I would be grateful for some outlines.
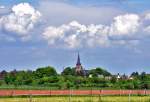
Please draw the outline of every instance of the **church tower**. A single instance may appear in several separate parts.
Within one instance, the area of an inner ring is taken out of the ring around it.
[[[80,56],[78,52],[78,56],[76,65],[75,69],[76,75],[83,75],[83,68],[80,61]]]

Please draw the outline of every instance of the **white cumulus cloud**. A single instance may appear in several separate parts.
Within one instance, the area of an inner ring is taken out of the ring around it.
[[[70,48],[82,47],[86,45],[87,46],[92,46],[98,43],[100,45],[104,46],[108,44],[107,39],[108,41],[108,35],[109,27],[108,27],[101,25],[96,25],[90,24],[92,25],[86,25],[80,24],[80,23],[76,21],[73,21],[68,24],[64,24],[58,27],[56,27],[50,26],[45,29],[42,35],[43,35],[43,38],[47,40],[49,44],[59,44],[64,45]]]
[[[47,40],[49,44],[52,44],[50,45],[57,43],[59,42],[57,41],[61,42],[63,41],[63,43],[65,43],[70,47],[72,48],[78,46],[79,42],[77,39],[81,32],[82,33],[86,32],[86,26],[84,25],[82,25],[75,21],[73,21],[68,24],[64,24],[58,27],[56,27],[50,26],[45,29],[42,35],[43,35],[43,38]]]
[[[144,31],[149,34],[150,34],[150,13],[146,13],[144,19],[145,20],[144,25],[145,23]]]
[[[5,7],[6,6],[0,5],[0,9],[4,9]]]
[[[138,28],[140,25],[140,20],[139,22],[140,18],[137,14],[124,14],[126,15],[121,15],[114,18],[114,22],[111,24],[110,35],[127,35],[128,33],[129,36],[134,33],[137,32]]]
[[[86,46],[90,47],[97,46],[101,46],[106,47],[111,45],[112,44],[122,44],[120,45],[128,44],[133,42],[135,46],[135,40],[137,45],[138,40],[135,39],[134,38],[133,34],[137,32],[139,27],[140,27],[140,18],[138,15],[134,14],[123,14],[125,15],[121,15],[114,17],[114,21],[109,25],[108,26],[101,24],[96,25],[94,24],[87,25],[83,24],[78,23],[80,22],[74,21],[70,22],[70,23],[59,26],[58,27],[50,26],[46,28],[45,29],[42,35],[43,35],[43,38],[47,40],[49,44],[64,45],[70,48],[73,48]],[[123,36],[121,37],[129,36],[134,39],[113,39],[110,38],[116,36],[114,37],[120,36],[118,37]]]
[[[35,24],[36,23],[38,22],[41,16],[41,13],[33,8],[30,4],[26,3],[21,3],[17,5],[14,5],[12,8],[12,12],[10,14],[2,16],[0,19],[0,28],[6,31],[17,33],[19,36],[23,36],[23,40],[25,36],[29,37],[28,32],[34,28]]]
[[[145,20],[150,20],[150,13],[147,13],[145,16]]]

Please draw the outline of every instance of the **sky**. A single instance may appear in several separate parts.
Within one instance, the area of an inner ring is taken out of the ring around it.
[[[37,68],[47,66],[52,66],[56,68],[58,72],[62,71],[64,67],[74,67],[76,63],[77,57],[78,52],[80,52],[81,62],[85,69],[89,69],[99,67],[101,67],[109,71],[114,74],[120,73],[124,74],[130,74],[134,71],[150,73],[150,51],[150,6],[150,0],[0,0],[0,70],[4,70],[9,71],[14,69],[21,70],[28,70],[26,69],[34,70]]]

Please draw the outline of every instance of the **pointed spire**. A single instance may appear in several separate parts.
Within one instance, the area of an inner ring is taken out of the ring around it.
[[[80,56],[78,51],[78,53],[77,64],[75,65],[81,65],[80,60]]]

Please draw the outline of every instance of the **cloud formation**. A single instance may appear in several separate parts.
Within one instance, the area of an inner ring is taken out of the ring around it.
[[[4,9],[5,7],[6,6],[0,5],[0,9]]]
[[[150,33],[150,13],[147,12],[145,15],[143,15],[132,13],[126,13],[122,11],[115,8],[109,7],[82,7],[76,6],[61,2],[55,2],[43,1],[37,6],[38,10],[37,10],[28,3],[22,3],[15,5],[11,8],[11,13],[4,15],[0,17],[0,30],[5,32],[7,36],[13,34],[9,38],[13,39],[12,36],[21,38],[21,40],[25,40],[31,38],[31,33],[30,31],[34,30],[33,34],[38,33],[34,39],[38,40],[39,42],[43,39],[47,41],[50,46],[55,45],[63,47],[71,48],[90,47],[100,46],[101,47],[108,47],[114,45],[135,45],[139,43],[142,38]],[[36,29],[35,26],[41,19],[43,25],[40,29]],[[101,12],[105,10],[107,12]],[[61,6],[61,8],[57,7]],[[10,40],[13,41],[15,40]]]
[[[123,15],[115,16],[113,22],[108,26],[100,24],[98,25],[93,24],[87,25],[81,24],[78,22],[77,21],[73,21],[68,24],[64,24],[58,27],[50,26],[45,29],[42,35],[43,35],[43,38],[47,40],[50,45],[56,44],[61,45],[65,44],[64,45],[70,48],[73,48],[86,46],[90,47],[97,46],[101,46],[105,47],[109,46],[113,44],[127,44],[131,43],[135,44],[138,43],[138,39],[137,41],[134,37],[139,34],[137,34],[138,30],[141,25],[140,18],[137,14],[125,14]],[[127,39],[124,39],[125,38]]]
[[[35,25],[39,20],[41,16],[41,13],[33,8],[30,4],[26,3],[21,3],[17,5],[14,5],[11,10],[12,12],[10,14],[2,16],[1,18],[0,16],[0,29],[3,30],[8,31],[6,32],[11,32],[16,33],[19,37],[20,35],[22,39],[25,39],[29,37],[30,35],[29,36],[28,32],[33,29]]]
[[[145,19],[144,18],[145,22],[144,21],[145,25],[144,31],[149,34],[150,34],[150,12],[144,15],[146,16],[144,17]]]
[[[140,18],[137,14],[124,14],[126,15],[121,15],[114,18],[114,22],[115,23],[111,24],[110,30],[110,34],[115,35],[123,35],[130,34],[131,35],[133,33],[137,32],[138,28],[140,25],[140,20],[139,22]]]

